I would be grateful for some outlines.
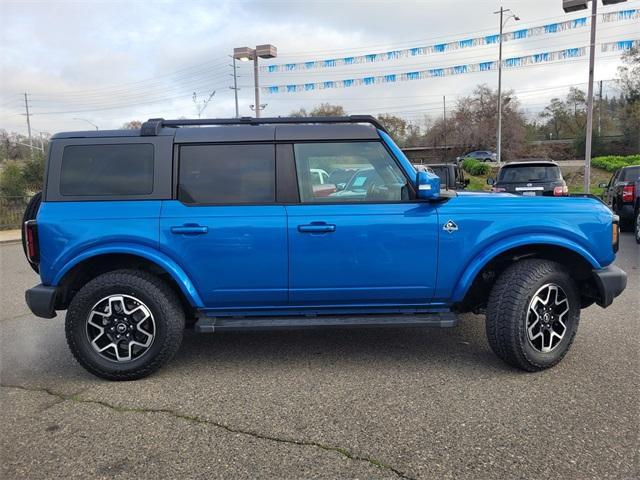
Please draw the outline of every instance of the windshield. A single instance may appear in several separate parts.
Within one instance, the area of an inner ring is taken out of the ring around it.
[[[640,166],[633,166],[633,167],[623,170],[623,172],[621,180],[624,181],[634,181],[640,177]]]
[[[523,165],[519,166],[505,167],[499,172],[498,182],[506,183],[529,182],[537,182],[556,181],[561,179],[561,176],[559,167],[554,165]]]

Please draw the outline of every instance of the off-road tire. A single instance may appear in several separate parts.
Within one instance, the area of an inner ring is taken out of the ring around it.
[[[136,380],[150,375],[171,359],[179,349],[182,340],[185,324],[185,315],[180,301],[175,292],[160,279],[146,272],[133,270],[118,270],[99,275],[81,288],[70,303],[66,316],[65,330],[68,345],[75,358],[85,369],[96,376],[110,380]],[[89,313],[100,299],[115,294],[129,295],[141,300],[151,311],[154,317],[156,333],[153,342],[145,354],[128,362],[118,362],[105,359],[92,348],[87,333],[87,324]]]
[[[562,266],[552,261],[533,259],[519,261],[505,270],[498,278],[490,294],[486,315],[486,333],[490,347],[499,358],[511,365],[526,371],[533,372],[552,367],[561,361],[568,351],[573,341],[578,328],[580,313],[580,299],[574,282]],[[540,287],[550,283],[556,284],[564,290],[569,303],[569,310],[567,314],[567,330],[562,339],[554,349],[549,352],[543,353],[535,349],[530,343],[527,337],[526,317],[531,300]]]
[[[23,250],[26,258],[27,256],[27,250],[25,234],[23,226],[26,221],[32,220],[36,219],[36,217],[42,201],[42,192],[37,192],[30,200],[27,205],[23,217],[21,227],[21,235]],[[38,266],[29,262],[28,262],[31,268],[37,273],[39,272]]]

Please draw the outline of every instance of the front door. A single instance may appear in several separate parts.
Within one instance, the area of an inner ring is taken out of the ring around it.
[[[431,203],[410,200],[407,178],[395,160],[381,142],[374,141],[301,143],[293,146],[300,194],[300,204],[287,206],[288,222],[290,301],[293,306],[352,307],[371,305],[418,305],[428,303],[433,295],[436,277],[437,239],[437,211]],[[348,172],[349,179],[343,184],[334,186],[334,191],[327,193],[327,188],[319,189],[314,185],[312,171],[325,170],[331,179],[333,172]]]
[[[287,248],[285,207],[275,203],[275,146],[271,144],[245,144],[241,145],[183,145],[179,147],[178,190],[177,199],[163,202],[160,226],[161,249],[180,264],[192,280],[206,307],[212,309],[249,309],[257,307],[279,306],[287,304]]]

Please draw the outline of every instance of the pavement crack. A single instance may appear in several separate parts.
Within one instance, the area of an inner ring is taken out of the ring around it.
[[[346,448],[313,441],[278,437],[250,430],[230,426],[223,423],[197,416],[184,414],[170,409],[138,407],[129,407],[111,404],[105,401],[80,398],[79,394],[85,391],[85,389],[71,395],[62,394],[45,387],[30,387],[18,385],[0,383],[0,387],[35,392],[42,392],[60,399],[46,408],[49,408],[56,404],[68,401],[85,404],[98,405],[122,413],[148,413],[165,414],[181,420],[213,426],[231,433],[246,435],[258,439],[292,445],[317,448],[329,452],[337,453],[348,459],[366,463],[393,474],[403,479],[410,480],[415,480],[404,472],[375,458],[358,454]]]

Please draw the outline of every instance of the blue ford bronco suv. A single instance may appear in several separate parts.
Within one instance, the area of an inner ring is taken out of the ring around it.
[[[149,119],[140,130],[95,131],[60,133],[51,138],[44,189],[25,211],[24,246],[29,262],[40,275],[42,283],[26,291],[26,301],[34,315],[52,319],[58,310],[66,310],[66,338],[73,355],[90,373],[112,380],[138,379],[155,371],[178,351],[186,326],[202,333],[223,330],[337,326],[455,326],[458,314],[469,311],[485,313],[488,344],[506,363],[531,372],[554,366],[567,352],[576,334],[581,309],[595,303],[606,308],[626,287],[626,274],[612,264],[618,245],[618,220],[605,205],[595,198],[524,197],[497,193],[458,193],[440,188],[438,177],[426,171],[417,172],[376,119],[366,116],[338,117],[195,120]],[[351,172],[351,179],[332,186],[327,183],[333,171]]]

